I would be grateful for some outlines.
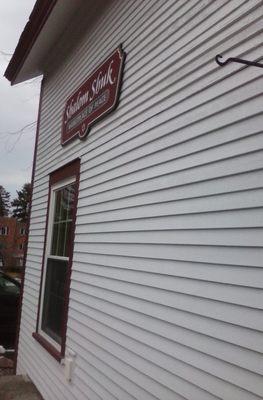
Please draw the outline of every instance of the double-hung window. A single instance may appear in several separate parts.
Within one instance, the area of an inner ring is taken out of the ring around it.
[[[43,262],[41,291],[39,305],[39,314],[37,331],[33,336],[58,359],[63,358],[65,347],[66,328],[71,266],[72,260],[76,209],[78,185],[79,164],[79,160],[76,161],[57,171],[50,175],[49,204],[46,231],[46,237],[45,252]]]

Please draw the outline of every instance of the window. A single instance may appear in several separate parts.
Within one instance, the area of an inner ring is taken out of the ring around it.
[[[62,187],[58,186],[52,187],[51,206],[51,216],[50,237],[51,241],[49,241],[47,250],[45,272],[45,284],[42,302],[42,307],[41,330],[61,346],[63,319],[64,298],[66,279],[69,261],[69,253],[70,233],[72,229],[72,221],[74,204],[75,190],[75,182],[63,183]]]
[[[16,267],[23,267],[23,258],[19,257],[17,257],[16,260]]]
[[[20,235],[25,235],[26,233],[26,228],[22,227],[21,229],[20,227]]]
[[[34,336],[44,347],[48,342],[48,349],[53,348],[52,354],[59,360],[63,355],[65,347],[66,325],[69,290],[73,245],[78,184],[79,164],[79,159],[65,167],[51,174],[50,179],[49,204],[46,232],[46,237],[45,254],[43,262],[43,270],[40,300],[39,305],[39,316],[37,332]]]
[[[18,247],[19,250],[23,250],[24,248],[24,244],[22,243],[20,243]]]
[[[5,227],[1,227],[0,230],[0,235],[7,236],[9,232],[9,230],[8,226],[3,226]]]

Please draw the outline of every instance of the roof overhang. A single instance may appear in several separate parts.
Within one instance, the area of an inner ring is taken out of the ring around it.
[[[83,0],[37,0],[32,12],[21,36],[17,46],[4,75],[10,81],[12,85],[28,80],[43,74],[43,66],[47,56],[50,51],[68,25],[79,6]]]

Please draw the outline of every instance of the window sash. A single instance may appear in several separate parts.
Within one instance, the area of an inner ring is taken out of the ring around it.
[[[59,344],[61,345],[62,337],[63,316],[64,308],[65,294],[65,290],[68,266],[68,260],[63,260],[53,259],[52,257],[48,257],[47,264],[46,282],[45,289],[43,296],[43,304],[42,321],[41,330],[44,332]]]
[[[67,269],[69,268],[69,257],[53,255],[52,252],[52,247],[53,231],[55,215],[55,206],[56,192],[61,189],[72,184],[76,184],[76,178],[75,176],[59,182],[51,186],[50,191],[50,196],[49,213],[47,229],[47,236],[45,256],[44,262],[43,275],[41,290],[40,307],[39,322],[39,326],[38,330],[41,335],[45,339],[53,346],[56,350],[61,351],[61,344],[49,335],[42,329],[43,323],[44,300],[45,294],[46,283],[47,273],[47,268],[48,260],[50,259],[63,261],[67,261]],[[76,186],[74,196],[77,197]],[[68,271],[66,270],[65,276]],[[71,230],[73,228],[71,225]],[[62,337],[60,341],[61,343]],[[64,314],[64,308],[63,311]]]

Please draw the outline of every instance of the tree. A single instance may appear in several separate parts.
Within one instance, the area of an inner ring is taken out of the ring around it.
[[[0,185],[0,217],[8,216],[10,207],[10,196],[9,192],[6,191],[4,187]]]
[[[20,191],[17,191],[17,198],[13,200],[11,204],[13,208],[13,217],[17,218],[19,221],[23,222],[27,222],[29,218],[29,205],[31,193],[31,184],[29,183],[25,183]]]

